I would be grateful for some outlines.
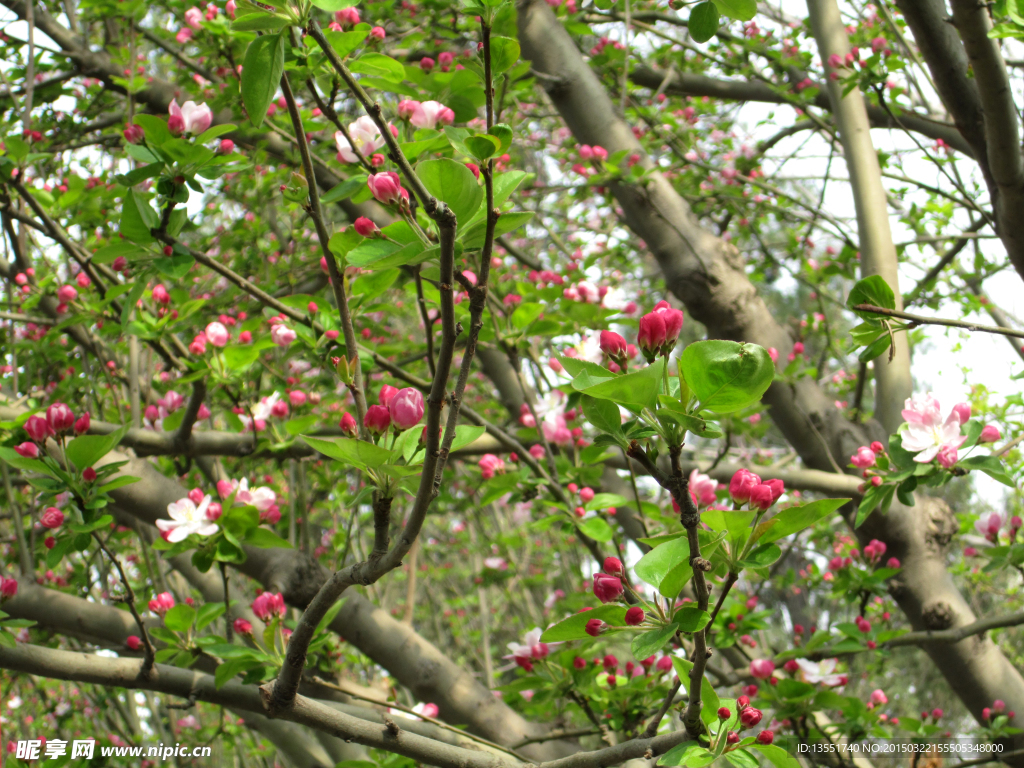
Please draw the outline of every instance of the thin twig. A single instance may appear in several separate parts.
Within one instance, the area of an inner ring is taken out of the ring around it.
[[[960,328],[970,331],[982,332],[1007,336],[1024,339],[1024,332],[1004,327],[984,325],[942,318],[933,318],[867,304],[859,304],[851,308],[854,310],[892,317],[909,321],[912,327],[920,325],[936,325]]]

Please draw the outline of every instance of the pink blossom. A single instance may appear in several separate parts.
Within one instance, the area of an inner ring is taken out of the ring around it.
[[[990,443],[999,441],[1001,438],[1001,431],[994,425],[990,424],[985,426],[980,434],[978,442],[981,443]]]
[[[408,193],[401,185],[400,179],[397,173],[391,171],[370,175],[367,182],[375,199],[384,204],[400,203],[409,199]]]
[[[400,390],[391,398],[388,407],[392,421],[398,429],[405,430],[417,425],[422,418],[425,410],[423,395],[417,388],[408,387]]]
[[[975,522],[975,528],[979,533],[990,541],[994,542],[997,540],[999,532],[1005,524],[1006,520],[1003,514],[997,511],[984,514]]]
[[[169,592],[164,592],[159,594],[153,599],[150,600],[148,604],[149,609],[162,617],[168,611],[175,606],[175,601],[173,595]]]
[[[478,465],[481,470],[482,479],[487,480],[493,478],[496,473],[504,472],[505,466],[504,461],[499,457],[493,454],[486,454],[479,460]]]
[[[206,103],[197,104],[193,101],[187,101],[179,107],[176,100],[172,100],[169,109],[170,117],[168,121],[168,126],[172,133],[186,133],[192,135],[197,135],[203,133],[210,127],[213,117],[212,111]]]
[[[203,12],[198,8],[194,6],[185,11],[184,17],[187,25],[194,30],[200,30],[203,17]]]
[[[224,347],[227,343],[229,339],[229,334],[227,329],[222,323],[215,321],[207,325],[204,332],[209,343],[217,347]]]
[[[876,455],[868,446],[861,446],[855,455],[851,456],[850,463],[859,468],[864,469],[874,466],[876,462]]]
[[[282,593],[277,593],[263,592],[255,598],[251,606],[255,615],[265,623],[269,623],[275,618],[283,618],[286,612],[285,602]]]
[[[385,144],[385,139],[380,133],[378,126],[371,117],[364,115],[348,125],[348,133],[352,140],[352,145],[341,131],[337,131],[334,135],[339,161],[347,163],[357,163],[359,159],[356,152],[366,158]]]
[[[960,421],[957,412],[952,410],[944,421],[941,415],[941,407],[937,399],[929,392],[906,400],[905,409],[901,412],[909,427],[903,434],[902,443],[904,449],[917,454],[913,460],[920,463],[927,463],[935,459],[943,445],[955,450],[966,441],[967,437],[960,434]],[[949,459],[948,448],[944,458]]]
[[[271,330],[271,338],[274,343],[279,346],[286,347],[293,343],[297,337],[297,333],[292,329],[283,323],[277,323]]]
[[[870,695],[870,703],[876,706],[883,705],[888,703],[888,698],[882,689],[874,689]]]
[[[700,473],[698,469],[695,469],[690,472],[688,485],[691,496],[697,506],[708,506],[716,502],[716,491],[718,483],[707,475]]]
[[[751,676],[760,679],[769,679],[772,675],[775,669],[774,663],[768,659],[755,659],[750,662],[749,669]]]
[[[74,286],[68,285],[62,285],[57,292],[57,296],[61,303],[67,303],[76,299],[78,295],[78,291]]]
[[[455,118],[454,112],[446,106],[436,101],[427,101],[422,103],[412,102],[417,105],[409,119],[412,125],[422,129],[434,129],[436,125],[451,125]]]

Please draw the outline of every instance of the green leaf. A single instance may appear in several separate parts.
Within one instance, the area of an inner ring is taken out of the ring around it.
[[[888,333],[882,333],[879,337],[865,347],[858,355],[858,360],[863,363],[869,362],[879,357],[889,350],[892,340]]]
[[[688,386],[700,402],[701,408],[720,413],[731,413],[758,403],[773,380],[775,368],[767,351],[758,345],[724,340],[709,340],[690,343],[680,356],[679,365]]]
[[[367,177],[364,173],[347,179],[336,185],[320,198],[321,203],[326,204],[340,201],[346,199],[362,189],[366,187]]]
[[[593,619],[599,619],[610,625],[623,626],[625,621],[626,606],[608,604],[591,610],[575,614],[546,629],[541,638],[541,642],[558,642],[581,639],[591,637],[585,633],[586,623]]]
[[[254,127],[260,127],[264,121],[270,103],[280,86],[284,65],[285,43],[283,34],[260,35],[250,43],[245,55],[241,77],[241,96],[250,121]]]
[[[710,621],[710,614],[706,611],[694,606],[687,605],[682,607],[673,614],[673,621],[677,624],[680,631],[689,633],[696,632],[704,628]]]
[[[332,14],[339,10],[357,5],[359,0],[311,0],[313,5]]]
[[[144,255],[145,251],[132,243],[126,242],[119,242],[102,247],[93,254],[92,263],[105,264],[111,263],[119,257],[124,256],[130,261],[133,257]]]
[[[402,83],[405,79],[405,68],[400,62],[388,56],[374,52],[369,52],[363,54],[349,65],[350,72],[367,75],[373,77],[382,79],[394,84]]]
[[[160,273],[172,279],[180,279],[185,276],[195,263],[194,258],[187,253],[174,252],[170,257],[160,257],[154,260],[153,264]]]
[[[701,2],[691,10],[688,22],[688,27],[691,35],[696,42],[702,43],[711,39],[717,31],[719,24],[718,8],[711,2]]]
[[[190,606],[183,604],[179,604],[170,609],[164,616],[164,626],[171,631],[184,632],[191,628],[196,617],[196,610]]]
[[[75,438],[66,445],[66,456],[74,465],[80,471],[92,466],[100,459],[112,450],[120,441],[127,431],[127,427],[122,427],[106,435],[82,435]]]
[[[519,43],[515,40],[507,37],[494,36],[490,38],[491,52],[491,62],[492,76],[496,76],[511,68],[519,60],[521,51]]]
[[[777,768],[799,768],[800,764],[798,760],[781,747],[776,745],[767,745],[753,744],[747,748],[756,750],[766,757]]]
[[[264,31],[279,30],[287,24],[287,20],[284,18],[275,14],[268,13],[260,9],[259,11],[238,16],[232,24],[232,29],[238,31]]]
[[[810,503],[792,507],[782,510],[771,519],[777,522],[766,531],[760,539],[762,543],[774,542],[791,534],[801,531],[814,525],[820,520],[832,514],[851,500],[847,499],[822,499]]]
[[[48,467],[41,460],[28,458],[20,456],[13,448],[5,447],[0,447],[0,459],[11,466],[21,470],[33,472],[53,477],[54,475]]]
[[[666,766],[681,766],[685,768],[703,768],[715,760],[714,754],[696,741],[687,741],[675,746],[667,752],[657,761],[657,765]]]
[[[222,354],[226,365],[229,370],[235,372],[243,371],[258,359],[260,350],[253,345],[246,345],[244,346],[231,346],[224,349]]]
[[[107,493],[118,488],[139,482],[141,478],[131,476],[123,475],[101,486],[97,489],[99,493]]]
[[[868,304],[887,309],[896,309],[895,297],[892,289],[881,275],[872,275],[857,282],[850,293],[846,305],[851,308],[860,304]],[[879,315],[866,312],[858,314],[868,319],[877,319]]]
[[[468,222],[479,206],[483,196],[483,191],[472,172],[463,164],[447,158],[422,161],[417,166],[417,174],[430,194],[445,202],[454,213],[460,222]]]
[[[739,566],[745,568],[762,568],[770,566],[778,560],[782,555],[782,551],[775,543],[764,543],[750,551],[746,558],[738,562]]]
[[[124,196],[119,229],[120,233],[128,240],[141,244],[153,242],[154,238],[151,233],[151,229],[156,223],[154,214],[147,201],[138,199],[134,191],[130,191]]]
[[[260,548],[292,548],[290,543],[269,529],[261,527],[256,527],[250,531],[242,543]]]
[[[743,21],[747,21],[753,19],[757,11],[757,7],[756,0],[714,0],[714,2],[720,12],[730,18]]]
[[[489,134],[499,140],[500,144],[499,151],[504,152],[508,150],[511,146],[513,135],[512,127],[504,123],[500,123],[493,126],[490,130]],[[524,175],[525,177],[525,172],[520,171]]]
[[[661,389],[664,367],[666,363],[665,358],[659,358],[655,363],[637,372],[616,377],[585,388],[584,393],[592,397],[608,400],[634,411],[654,407]]]
[[[584,415],[591,424],[604,432],[618,436],[622,436],[621,417],[618,406],[608,400],[600,399],[584,394],[581,399],[581,404]]]
[[[378,467],[388,463],[392,453],[386,449],[366,441],[349,438],[319,438],[303,435],[305,442],[318,451],[343,463],[351,465],[364,470]]]
[[[206,603],[198,609],[196,620],[196,627],[197,631],[201,631],[214,621],[222,616],[226,611],[226,605],[223,603]]]
[[[261,665],[263,661],[256,659],[233,659],[217,666],[215,673],[215,686],[218,690],[234,678],[239,674]]]
[[[495,228],[495,237],[506,234],[522,226],[534,217],[534,212],[521,212],[503,213],[499,218]],[[481,219],[474,222],[464,230],[459,239],[466,249],[482,247],[485,238],[486,222]]]
[[[677,624],[668,625],[636,636],[632,641],[631,648],[634,658],[638,661],[644,660],[658,651],[672,638],[677,629]]]
[[[479,160],[484,160],[491,157],[501,150],[501,140],[493,136],[485,134],[479,134],[471,136],[467,136],[464,142],[465,146],[469,149],[473,157]]]
[[[594,517],[578,524],[579,530],[590,538],[600,542],[605,542],[609,541],[613,538],[614,532],[609,524],[602,517]]]

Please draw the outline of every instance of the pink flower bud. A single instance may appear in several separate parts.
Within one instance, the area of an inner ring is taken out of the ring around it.
[[[602,573],[596,573],[593,578],[593,591],[595,596],[603,603],[607,603],[615,601],[623,594],[624,589],[621,580],[614,576]]]
[[[383,27],[379,26],[374,26],[371,30],[368,37],[381,41],[385,40],[386,33]]]
[[[601,331],[600,336],[600,347],[603,352],[611,357],[620,357],[625,355],[627,346],[625,339],[620,334],[610,331]]]
[[[621,575],[623,572],[623,566],[621,561],[615,557],[610,556],[605,558],[603,565],[603,570],[607,573],[613,575]]]
[[[773,496],[771,487],[762,483],[753,487],[750,492],[750,506],[755,509],[766,511],[773,503]]]
[[[758,679],[767,679],[771,677],[775,669],[774,663],[768,659],[757,659],[751,661],[749,667],[750,675]]]
[[[27,441],[15,446],[14,450],[21,456],[25,458],[34,459],[38,458],[40,454],[38,447],[35,443]]]
[[[265,623],[269,623],[275,618],[281,618],[285,615],[286,611],[283,595],[280,593],[273,594],[269,592],[263,592],[255,598],[251,607],[256,616]]]
[[[373,236],[379,231],[375,223],[366,217],[358,217],[353,225],[357,233],[364,237],[369,237]]]
[[[996,426],[989,424],[983,428],[978,441],[980,443],[991,443],[999,441],[1001,438],[1001,432]]]
[[[86,412],[79,419],[74,422],[73,429],[76,435],[85,434],[89,430],[91,423],[90,413]]]
[[[144,139],[145,133],[143,128],[138,125],[133,124],[126,126],[122,133],[126,142],[130,144],[140,144]]]
[[[400,203],[404,200],[408,200],[408,192],[402,188],[398,174],[394,172],[389,171],[370,175],[367,182],[372,194],[377,201],[386,204]]]
[[[740,504],[748,502],[750,500],[752,489],[761,484],[760,477],[752,473],[745,469],[741,469],[736,472],[730,482],[729,489],[730,494],[734,501]]]
[[[625,623],[629,626],[638,626],[645,620],[645,613],[641,607],[637,606],[631,606],[627,611],[625,617]]]
[[[759,744],[765,745],[769,745],[773,743],[774,738],[774,734],[772,730],[762,730],[757,736],[756,739]]]
[[[251,635],[253,631],[252,624],[243,618],[236,618],[233,623],[233,628],[235,632],[241,635]]]
[[[850,457],[850,463],[859,468],[864,469],[874,466],[876,462],[876,454],[872,449],[866,446],[861,446],[854,455]]]
[[[126,639],[126,646],[129,650],[136,651],[140,650],[142,646],[142,641],[138,636],[132,635]]]
[[[871,692],[869,700],[875,706],[883,705],[888,703],[888,698],[882,689],[876,689]]]
[[[72,430],[74,425],[75,419],[74,414],[68,406],[62,403],[54,403],[47,409],[46,416],[48,424],[55,434],[60,434]]]
[[[745,728],[749,728],[755,726],[762,720],[763,714],[760,710],[752,707],[747,707],[742,712],[740,716],[740,721]]]
[[[0,598],[4,599],[4,600],[12,598],[17,594],[18,588],[18,581],[13,578],[6,578],[0,577]]]
[[[597,637],[603,632],[607,625],[601,619],[590,619],[585,626],[585,632],[592,637]]]
[[[956,415],[960,423],[963,424],[967,422],[971,417],[972,410],[970,403],[962,402],[953,406],[952,410]]]
[[[229,342],[229,334],[227,329],[221,322],[210,322],[204,331],[207,341],[217,347],[223,347]]]
[[[425,409],[423,395],[418,389],[410,387],[400,390],[389,399],[388,408],[392,421],[398,429],[404,430],[411,428],[419,423],[423,416]]]
[[[93,467],[86,467],[82,472],[82,477],[85,482],[94,482],[97,477],[97,473]]]
[[[371,433],[378,434],[382,434],[390,425],[391,421],[391,417],[387,408],[381,405],[372,405],[368,409],[364,419],[364,425]]]
[[[60,528],[64,521],[64,515],[62,511],[55,507],[48,507],[40,518],[40,522],[43,527],[53,530]]]

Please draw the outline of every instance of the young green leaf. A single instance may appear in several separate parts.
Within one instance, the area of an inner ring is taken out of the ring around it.
[[[754,405],[759,401],[773,380],[775,368],[767,351],[758,345],[717,339],[691,343],[684,350],[680,358],[679,364],[688,386],[699,400],[701,408],[720,413],[730,413]]]
[[[261,126],[266,116],[270,102],[279,88],[284,67],[285,41],[282,33],[259,36],[250,43],[245,55],[241,77],[241,92],[243,103],[253,126],[257,128]]]

